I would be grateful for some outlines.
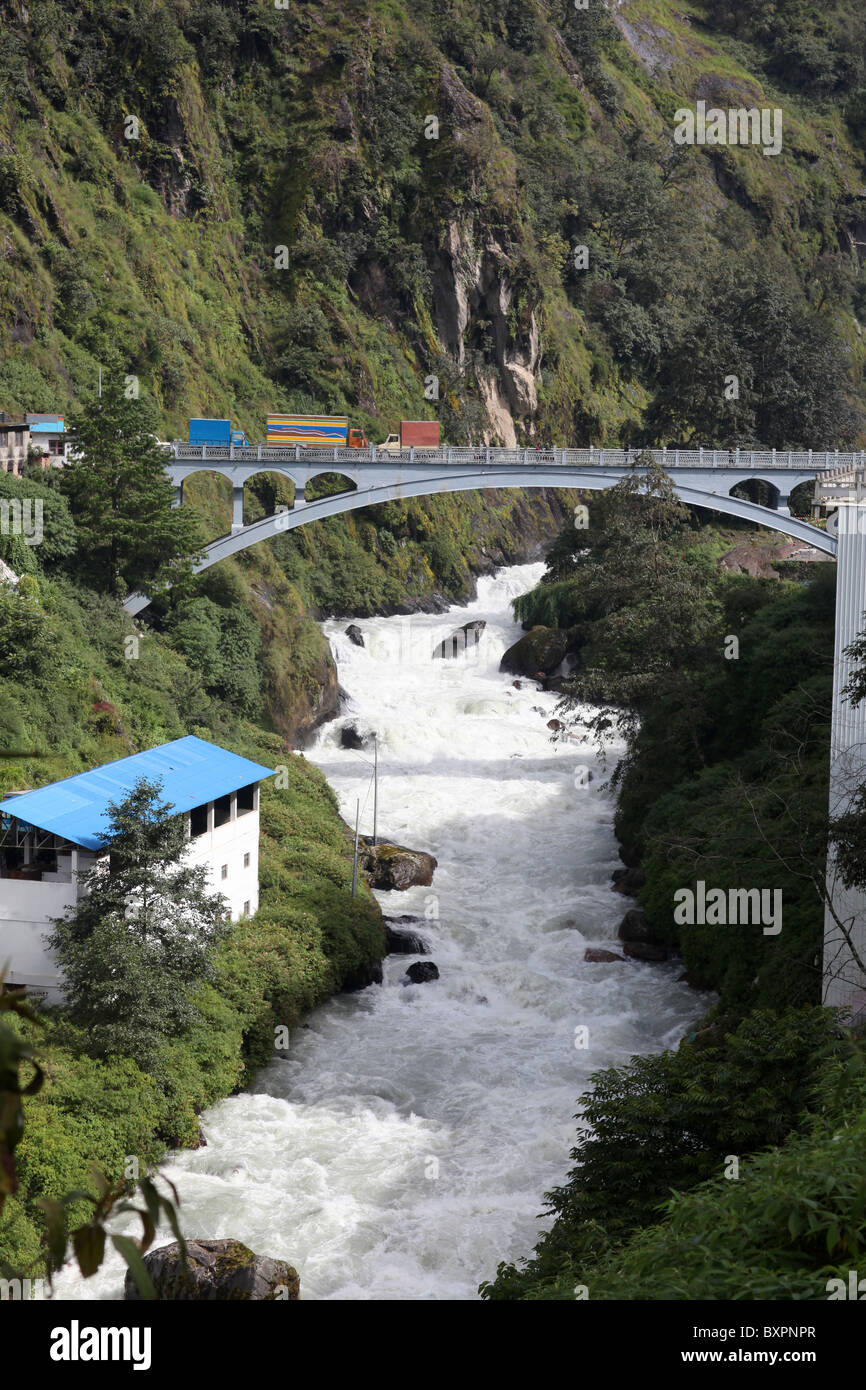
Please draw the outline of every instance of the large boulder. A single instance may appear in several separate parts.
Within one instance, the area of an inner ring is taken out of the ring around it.
[[[410,982],[417,984],[432,981],[439,978],[439,972],[437,966],[431,961],[415,962],[407,968],[406,974]]]
[[[485,620],[476,620],[465,624],[440,643],[433,652],[433,659],[443,659],[460,656],[465,650],[478,645],[482,633],[487,625]]]
[[[192,1301],[299,1300],[299,1275],[287,1262],[256,1255],[240,1242],[232,1239],[204,1240],[187,1240],[188,1273],[184,1272],[177,1242],[147,1253],[143,1260],[157,1293],[157,1299],[165,1301]],[[131,1274],[127,1272],[124,1289],[125,1300],[140,1301],[141,1295]]]
[[[434,870],[438,864],[436,858],[428,853],[389,843],[381,843],[373,847],[369,837],[365,837],[359,853],[359,862],[371,888],[388,891],[403,891],[414,886],[428,886],[432,884]]]
[[[353,644],[360,647],[365,647],[365,643],[362,631],[356,624],[351,624],[345,629],[345,633]]]
[[[567,634],[557,629],[535,626],[503,653],[500,663],[500,671],[515,675],[543,679],[552,674],[561,663],[569,647],[569,639]]]
[[[340,746],[345,749],[354,750],[364,749],[370,745],[372,739],[370,734],[362,734],[355,723],[348,723],[341,728],[340,735]]]

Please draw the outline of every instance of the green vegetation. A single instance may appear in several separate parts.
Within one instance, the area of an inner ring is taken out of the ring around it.
[[[25,20],[8,0],[3,5],[6,62],[0,85],[0,302],[13,332],[0,349],[0,396],[5,408],[52,409],[81,404],[100,366],[119,377],[134,374],[159,405],[164,429],[179,432],[189,414],[229,415],[258,439],[267,409],[344,411],[377,439],[404,417],[431,413],[424,381],[439,377],[436,411],[451,442],[478,438],[494,383],[521,437],[535,425],[548,437],[613,442],[629,430],[673,441],[711,430],[715,442],[841,444],[863,417],[862,348],[856,329],[866,290],[857,254],[864,98],[863,17],[854,0],[814,7],[792,0],[774,6],[635,0],[613,16],[599,7],[487,0],[423,0],[412,7],[361,0],[348,16],[333,0],[308,0],[285,9],[217,0],[136,0],[125,7],[89,0],[70,11],[56,0],[32,0]],[[726,106],[779,105],[784,113],[784,148],[774,160],[751,148],[683,149],[672,144],[673,113],[699,98]],[[510,367],[528,362],[540,385],[537,405]],[[740,376],[740,400],[722,397],[726,373]],[[582,244],[590,253],[583,269],[572,253]]]
[[[866,1126],[866,1088],[860,1056],[825,1062],[819,1090],[781,1143],[769,1128],[760,1136],[758,1125],[745,1135],[730,1111],[725,1085],[735,1094],[741,1078],[727,1071],[719,1088],[712,1082],[687,1105],[668,1087],[656,1087],[641,1098],[635,1069],[613,1074],[619,1095],[605,1086],[605,1072],[599,1077],[609,1109],[593,1108],[592,1114],[607,1127],[597,1146],[588,1139],[573,1154],[589,1165],[589,1181],[578,1171],[569,1188],[553,1195],[563,1214],[528,1266],[501,1266],[495,1283],[482,1286],[482,1296],[493,1299],[691,1300],[821,1300],[848,1286],[849,1270],[856,1267],[866,1242],[866,1221],[862,1193],[862,1152]],[[683,1136],[671,1133],[671,1146],[656,1158],[663,1106],[667,1101],[689,1123],[703,1111],[704,1134],[713,1142],[713,1158],[703,1166],[716,1176],[695,1182],[701,1163],[685,1173]],[[828,1029],[812,1009],[786,1035],[774,1027],[760,1041],[771,1049],[769,1077],[762,1072],[760,1055],[755,1058],[753,1078],[760,1106],[781,1082],[778,1047]],[[627,1218],[608,1228],[603,1221],[612,1195],[598,1188],[603,1157],[614,1157],[614,1182],[626,1192],[635,1185],[654,1202],[639,1213],[631,1202]],[[668,1071],[691,1072],[691,1051],[666,1054]],[[632,1141],[614,1131],[626,1118],[636,1125]],[[751,1110],[753,1095],[741,1095],[741,1112]],[[744,1063],[742,1047],[727,1054]],[[749,1152],[757,1141],[774,1147]],[[719,1128],[707,1121],[714,1109]],[[734,1134],[745,1144],[738,1154]]]

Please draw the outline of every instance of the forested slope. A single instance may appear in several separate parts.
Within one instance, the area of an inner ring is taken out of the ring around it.
[[[861,328],[866,290],[859,259],[866,241],[862,140],[866,115],[863,12],[853,0],[815,5],[641,0],[579,10],[565,0],[422,0],[416,5],[310,0],[282,8],[252,0],[87,0],[77,5],[3,0],[5,66],[0,81],[0,296],[9,333],[0,352],[0,395],[6,408],[53,409],[78,399],[102,368],[137,375],[159,402],[165,431],[180,431],[188,414],[227,413],[258,438],[266,408],[344,410],[373,433],[429,408],[424,382],[439,377],[437,411],[449,440],[544,435],[598,442],[644,432],[670,442],[697,432],[718,442],[839,444],[856,432],[863,404]],[[710,105],[780,107],[784,116],[782,153],[767,158],[758,147],[681,147],[673,142],[676,109],[703,99]],[[742,384],[739,402],[723,399],[720,378],[734,372]],[[573,250],[584,244],[590,253],[585,270]]]

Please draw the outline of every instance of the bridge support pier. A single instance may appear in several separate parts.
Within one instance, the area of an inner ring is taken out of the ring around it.
[[[173,508],[176,508],[181,506],[183,502],[183,483],[175,487],[174,492],[175,493],[174,500],[172,504]]]
[[[240,487],[234,485],[232,491],[232,524],[231,529],[233,534],[243,528],[244,522],[243,518],[244,496],[244,489],[242,484]]]
[[[866,504],[840,504],[838,522],[836,618],[831,736],[829,815],[834,820],[849,808],[859,787],[866,781],[866,701],[854,707],[842,693],[853,672],[854,664],[844,651],[861,633],[866,599]],[[828,855],[823,968],[823,1001],[826,1006],[840,1008],[852,1023],[860,1022],[866,1014],[866,974],[858,962],[866,962],[866,895],[841,884],[832,852]]]

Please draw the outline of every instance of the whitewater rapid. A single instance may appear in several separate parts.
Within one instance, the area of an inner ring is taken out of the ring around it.
[[[377,895],[386,915],[415,914],[441,978],[418,986],[403,982],[411,956],[390,956],[384,964],[384,983],[324,1004],[292,1036],[290,1054],[260,1073],[251,1091],[223,1101],[201,1117],[208,1147],[171,1155],[163,1169],[180,1190],[182,1227],[188,1236],[238,1238],[258,1253],[289,1260],[299,1272],[303,1299],[471,1299],[501,1261],[529,1255],[540,1230],[543,1193],[566,1178],[577,1099],[592,1071],[676,1044],[702,1005],[678,978],[678,964],[585,963],[587,946],[611,946],[628,901],[611,890],[611,872],[620,865],[612,827],[613,805],[589,744],[551,741],[557,697],[498,672],[502,652],[520,635],[509,601],[539,580],[542,565],[512,567],[479,582],[477,601],[444,614],[357,620],[365,646],[352,644],[343,621],[324,624],[349,703],[306,754],[325,774],[351,824],[359,801],[362,833],[372,831],[371,752],[340,747],[343,725],[379,736],[379,836],[428,851],[439,859],[432,887]],[[115,1255],[89,1282],[65,1272],[57,1292],[64,1298],[119,1297],[122,1271]],[[479,644],[448,660],[433,660],[433,650],[461,624],[479,619],[487,623]]]

